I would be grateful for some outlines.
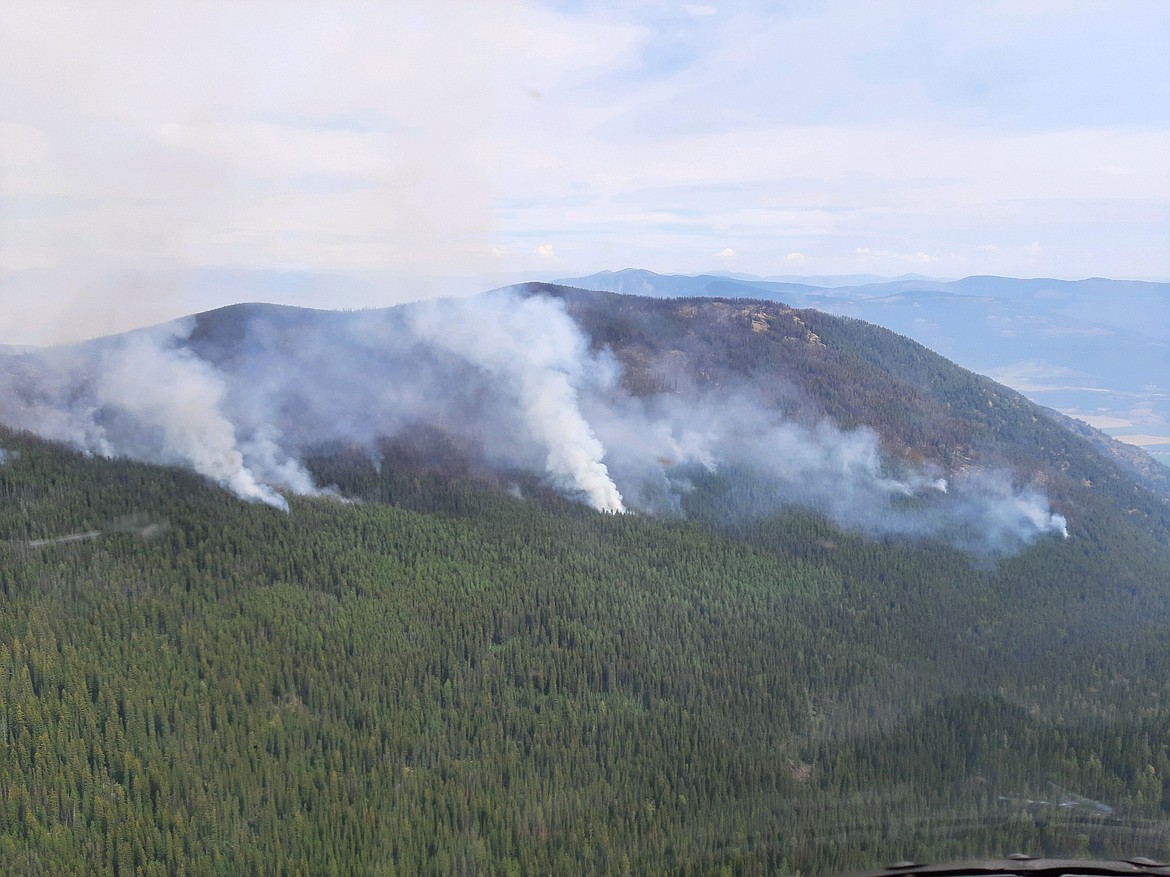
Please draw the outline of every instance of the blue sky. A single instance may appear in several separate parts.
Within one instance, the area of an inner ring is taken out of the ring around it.
[[[633,266],[664,272],[736,271],[760,275],[845,273],[1170,278],[1170,4],[1162,2],[782,2],[756,3],[426,2],[71,2],[0,1],[0,343],[41,343],[102,334],[229,302],[260,298],[314,306],[364,307],[476,289],[519,278],[569,276]]]

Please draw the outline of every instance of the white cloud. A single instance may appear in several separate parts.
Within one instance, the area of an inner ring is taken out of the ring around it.
[[[937,261],[936,257],[922,251],[911,253],[901,253],[888,250],[863,247],[854,249],[855,255],[864,261],[879,260],[891,263],[896,262],[924,264]]]
[[[556,254],[553,245],[548,243],[544,243],[537,246],[534,251],[540,258],[550,260],[556,258]]]
[[[1038,7],[1021,17],[1007,3],[976,11],[844,4],[719,8],[704,3],[591,6],[573,12],[528,0],[435,5],[347,0],[341,4],[213,3],[0,2],[0,295],[7,308],[0,342],[45,340],[74,332],[65,314],[94,316],[82,326],[118,328],[198,308],[187,274],[209,268],[433,276],[540,269],[537,247],[548,244],[566,272],[641,265],[669,272],[706,269],[717,246],[737,251],[736,268],[764,274],[794,263],[784,254],[815,251],[818,268],[899,272],[910,264],[981,273],[1140,276],[1170,275],[1164,208],[1170,201],[1170,138],[1164,77],[1140,76],[1170,10]],[[369,305],[441,291],[438,281],[367,294]],[[986,242],[1044,240],[1042,251]],[[833,45],[839,64],[823,64],[824,45]],[[1102,63],[1082,65],[1088,45]]]
[[[806,261],[805,255],[799,252],[789,252],[785,257],[785,261],[791,264],[800,264]]]
[[[737,254],[735,249],[728,247],[723,249],[717,254],[720,259],[725,260],[733,260],[736,258]]]

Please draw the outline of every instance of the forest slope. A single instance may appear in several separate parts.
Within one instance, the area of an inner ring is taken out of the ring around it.
[[[947,548],[875,542],[801,515],[772,518],[744,542],[687,522],[600,514],[537,489],[527,502],[419,467],[372,467],[367,457],[321,459],[356,492],[394,494],[399,505],[294,498],[289,513],[242,502],[181,471],[79,456],[22,435],[4,434],[9,459],[0,469],[0,606],[0,788],[0,853],[10,873],[532,873],[759,874],[856,868],[904,855],[936,858],[1012,849],[1164,854],[1170,795],[1168,583],[1164,564],[1114,565],[1119,552],[1153,547],[1107,525],[1077,541],[1046,540],[989,568]],[[1021,803],[1055,798],[1054,785],[1089,802],[1074,808]]]
[[[1145,449],[1135,461],[1139,470],[1150,471],[1151,456],[1165,465],[1153,471],[1165,485],[1170,465],[1170,329],[1170,284],[1093,278],[1076,281],[975,276],[949,281],[911,276],[892,280],[868,277],[762,279],[743,276],[669,276],[634,268],[561,281],[564,285],[659,297],[737,297],[769,300],[865,320],[911,337],[957,363],[1015,388],[1037,402],[1104,428],[1130,445],[1130,450],[1117,449],[1124,465],[1139,445]]]
[[[881,328],[770,302],[705,299],[660,301],[537,284],[473,300],[350,315],[248,304],[196,316],[180,325],[2,361],[7,417],[87,448],[83,453],[20,431],[0,428],[0,855],[10,873],[273,874],[759,874],[853,870],[902,858],[939,859],[990,852],[1170,855],[1170,562],[1166,504],[1076,434],[1018,395]]]

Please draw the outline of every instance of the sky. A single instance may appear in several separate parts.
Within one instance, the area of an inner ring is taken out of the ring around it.
[[[785,2],[396,2],[0,0],[0,344],[43,344],[93,337],[237,301],[262,300],[317,307],[362,308],[472,291],[521,279],[547,279],[637,266],[665,273],[736,272],[764,276],[864,273],[1170,279],[1170,2],[1009,0]]]

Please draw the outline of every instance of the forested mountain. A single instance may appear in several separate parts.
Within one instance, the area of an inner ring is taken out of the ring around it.
[[[1167,483],[1129,458],[1110,466],[1084,432],[1001,386],[966,372],[918,345],[868,324],[773,302],[710,298],[654,300],[537,283],[476,297],[363,312],[324,312],[265,305],[236,305],[167,325],[68,348],[0,357],[0,395],[7,408],[0,421],[104,453],[186,464],[243,494],[279,502],[263,485],[300,492],[312,489],[299,460],[327,445],[361,445],[411,429],[436,427],[484,469],[542,472],[548,481],[600,508],[632,507],[659,514],[677,509],[693,470],[749,464],[773,480],[788,478],[782,499],[817,506],[816,498],[794,496],[793,484],[814,470],[822,481],[830,468],[848,469],[850,483],[894,477],[917,489],[917,482],[991,471],[1066,502],[1082,491],[1130,490],[1129,480],[1167,496]],[[787,444],[805,450],[797,467],[772,460],[774,447]],[[1114,504],[1145,508],[1142,492]]]
[[[1015,388],[1044,405],[1076,416],[1147,448],[1156,459],[1170,466],[1170,284],[1093,278],[1075,281],[976,276],[950,281],[911,276],[890,280],[863,277],[766,280],[750,277],[661,275],[631,268],[563,281],[573,286],[657,297],[699,296],[760,298],[866,320],[911,337],[958,363]]]
[[[1079,434],[1013,392],[876,326],[765,301],[659,300],[534,284],[484,299],[346,315],[246,305],[200,315],[177,327],[1,361],[4,414],[0,442],[0,854],[5,873],[222,874],[735,874],[816,873],[992,852],[1170,855],[1170,545],[1167,504]],[[33,436],[32,427],[85,451]]]

